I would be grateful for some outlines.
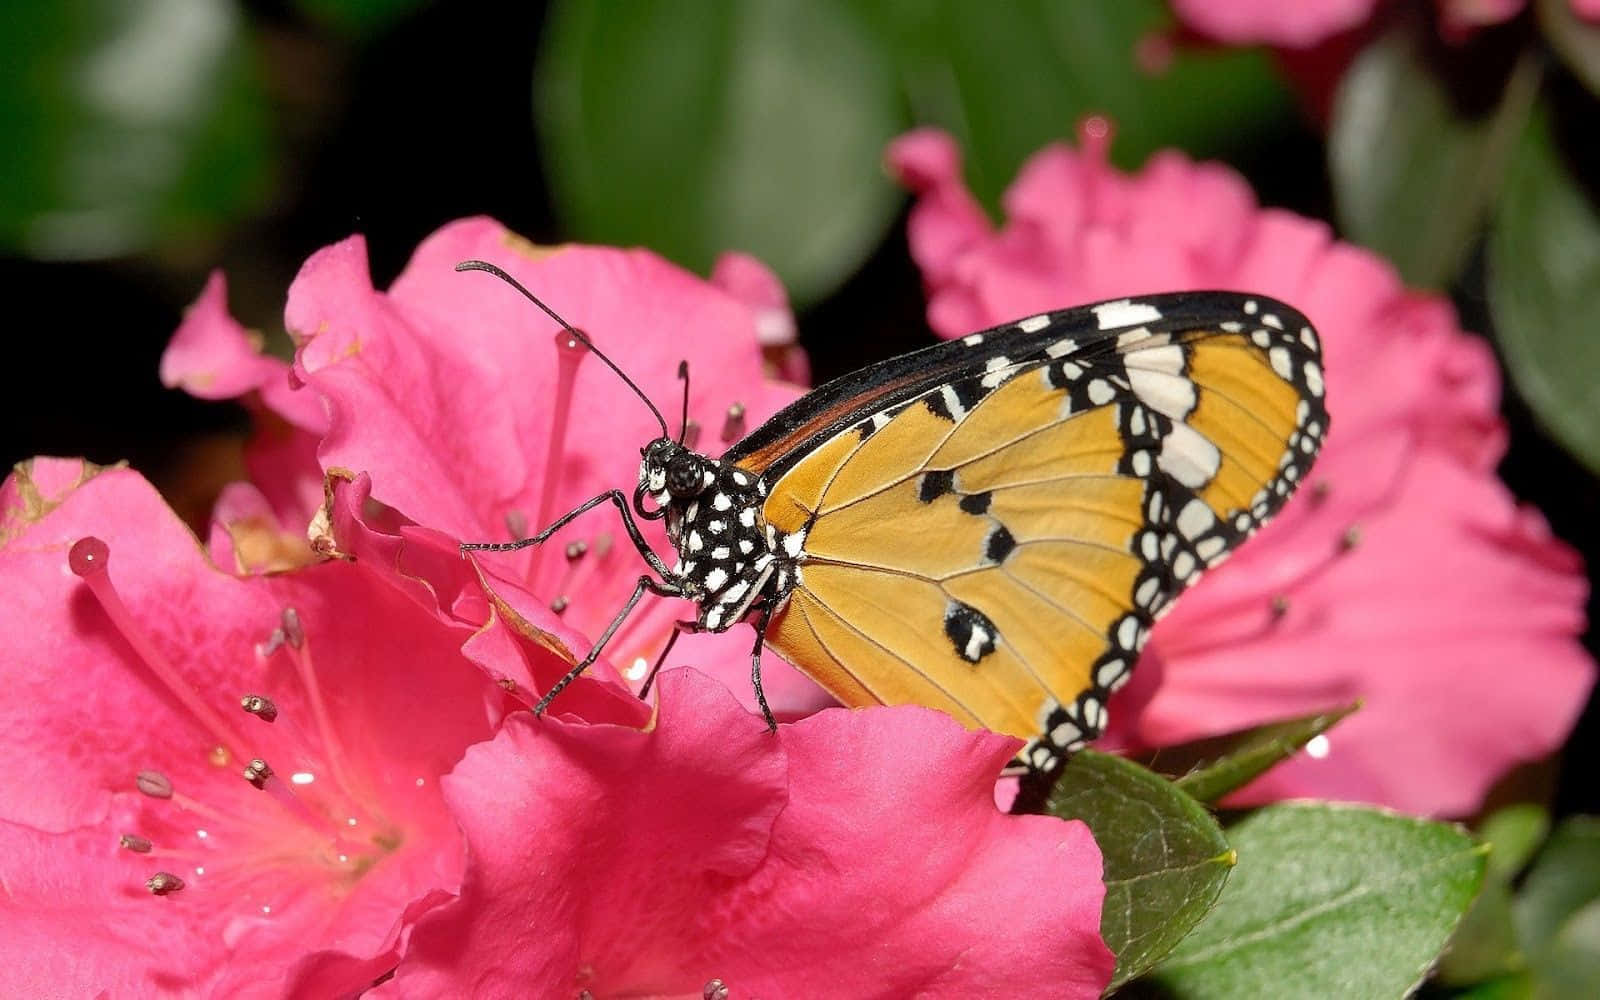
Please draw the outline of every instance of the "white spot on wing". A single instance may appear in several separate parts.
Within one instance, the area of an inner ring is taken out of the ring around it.
[[[1187,424],[1175,424],[1163,441],[1157,463],[1160,468],[1170,474],[1181,484],[1192,489],[1201,489],[1215,476],[1220,466],[1221,456],[1217,446]]]
[[[1043,329],[1050,324],[1050,316],[1042,314],[1022,319],[1016,324],[1019,329],[1027,333],[1032,333]]]
[[[1162,316],[1160,310],[1146,303],[1136,303],[1129,299],[1104,303],[1091,308],[1097,319],[1098,327],[1103,330],[1138,325],[1161,320]]]

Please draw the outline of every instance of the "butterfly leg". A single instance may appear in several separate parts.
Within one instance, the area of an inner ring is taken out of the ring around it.
[[[761,682],[761,658],[764,647],[766,633],[773,609],[769,602],[760,613],[760,617],[755,627],[756,636],[751,655],[752,669],[752,682],[759,707],[770,731],[776,733],[777,723],[769,707]]]
[[[667,566],[645,541],[636,523],[626,498],[620,489],[612,489],[591,498],[562,516],[534,536],[509,542],[462,542],[459,547],[462,554],[472,551],[513,551],[545,542],[557,531],[584,513],[609,501],[617,506],[625,529],[635,547],[653,570],[663,577],[670,579],[672,574]]]
[[[648,673],[638,695],[642,699],[646,698],[655,678],[681,634],[701,632],[697,621],[691,620],[681,620],[675,622],[666,644]]]
[[[536,716],[542,715],[556,696],[593,664],[605,646],[636,606],[646,591],[663,596],[674,597],[681,596],[679,589],[671,584],[658,581],[648,576],[641,576],[630,597],[617,615],[595,642],[587,655],[575,665],[540,698],[533,710]]]

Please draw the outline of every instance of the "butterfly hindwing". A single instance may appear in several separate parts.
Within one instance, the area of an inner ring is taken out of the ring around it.
[[[1318,342],[1304,316],[1273,300],[1231,293],[1183,293],[1126,300],[1038,316],[887,361],[825,386],[781,412],[724,457],[764,480],[764,517],[799,553],[793,586],[773,617],[767,641],[847,704],[918,703],[943,709],[965,722],[1031,739],[1025,758],[1040,768],[1099,734],[1105,723],[1105,699],[1125,681],[1152,624],[1174,597],[1272,515],[1307,471],[1327,426]]]

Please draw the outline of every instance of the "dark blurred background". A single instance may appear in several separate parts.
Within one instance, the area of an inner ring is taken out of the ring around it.
[[[974,188],[991,206],[1028,151],[1071,134],[1084,114],[1106,112],[1117,124],[1114,160],[1131,168],[1165,145],[1228,162],[1247,176],[1263,202],[1334,220],[1346,236],[1386,252],[1415,284],[1451,294],[1468,328],[1487,333],[1516,368],[1503,405],[1513,438],[1502,476],[1593,564],[1600,563],[1600,454],[1592,307],[1571,323],[1539,322],[1542,350],[1518,350],[1484,263],[1521,216],[1505,164],[1542,154],[1574,178],[1592,176],[1593,84],[1530,14],[1457,46],[1438,42],[1427,4],[1393,4],[1384,20],[1302,53],[1222,49],[1185,34],[1159,0],[1121,4],[780,0],[767,3],[431,2],[424,0],[78,0],[19,5],[0,15],[0,139],[7,149],[0,188],[0,281],[12,314],[10,375],[0,427],[6,466],[36,453],[129,461],[158,484],[190,522],[202,524],[215,488],[236,475],[244,412],[163,389],[156,378],[158,355],[212,268],[227,272],[232,313],[284,351],[281,316],[286,287],[307,254],[357,231],[367,236],[376,286],[392,281],[419,240],[446,220],[486,212],[538,242],[578,239],[654,246],[704,274],[718,248],[747,249],[773,264],[790,287],[817,381],[928,341],[921,290],[903,238],[906,201],[876,166],[884,141],[916,123],[942,124],[962,139]],[[1394,221],[1418,194],[1444,184],[1452,213],[1422,245]],[[1588,268],[1559,301],[1592,304],[1600,279],[1600,225],[1576,235],[1568,256]],[[1558,791],[1557,811],[1600,811],[1600,786],[1569,765]],[[1357,74],[1365,87],[1396,87],[1382,121],[1360,119],[1340,96]],[[1568,752],[1569,762],[1593,759],[1600,723],[1593,703]],[[796,142],[832,158],[838,170],[797,172]],[[1352,155],[1382,160],[1351,171]],[[754,189],[787,194],[752,202]]]

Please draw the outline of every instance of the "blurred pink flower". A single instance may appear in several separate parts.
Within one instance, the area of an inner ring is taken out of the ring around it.
[[[640,447],[661,431],[648,409],[599,361],[569,347],[556,324],[510,288],[483,273],[455,273],[455,263],[475,257],[502,266],[592,338],[657,403],[676,434],[684,388],[675,376],[680,358],[690,362],[690,410],[702,450],[715,453],[797,395],[799,390],[763,376],[763,346],[778,349],[779,366],[792,375],[804,367],[782,330],[793,328],[780,283],[754,259],[734,254],[720,262],[714,286],[645,251],[582,246],[536,247],[487,218],[453,222],[426,239],[388,292],[373,289],[363,239],[355,236],[312,255],[289,290],[285,322],[298,347],[292,370],[258,358],[224,308],[220,280],[214,278],[170,346],[162,368],[167,381],[219,397],[278,383],[295,386],[288,394],[259,392],[264,408],[314,441],[300,467],[252,466],[264,494],[304,493],[304,484],[334,470],[370,477],[362,503],[396,524],[424,525],[439,535],[425,544],[504,540],[530,534],[601,490],[634,485]],[[586,515],[543,547],[475,557],[499,611],[571,664],[620,608],[644,566],[608,506]],[[620,683],[613,662],[637,682],[685,611],[680,602],[647,597],[592,672],[596,680]],[[750,704],[748,625],[731,635],[687,637],[676,646],[672,663],[693,663],[722,677]],[[791,716],[829,703],[816,686],[773,655],[763,673],[774,708]],[[659,521],[640,524],[657,551],[671,553]],[[561,673],[536,666],[531,678],[545,686]],[[564,694],[552,710],[573,712],[575,703]],[[423,561],[448,575],[457,572],[429,557]],[[368,522],[359,509],[341,524]]]
[[[993,777],[1015,751],[1016,740],[972,731],[937,713],[917,708],[824,711],[770,734],[719,685],[692,670],[663,673],[657,723],[647,732],[512,718],[493,742],[475,749],[444,785],[469,843],[469,875],[460,898],[425,918],[394,978],[373,991],[378,997],[437,997],[469,982],[474,996],[713,996],[717,979],[736,997],[793,997],[1022,996],[1098,997],[1109,980],[1114,960],[1099,938],[1102,861],[1088,830],[1079,822],[1000,814],[993,805]]]
[[[925,130],[904,136],[888,152],[891,168],[919,197],[910,219],[910,243],[930,291],[930,324],[947,338],[1046,309],[1145,292],[1213,288],[1259,291],[1291,303],[1312,318],[1323,339],[1333,431],[1309,482],[1260,536],[1196,586],[1156,628],[1132,682],[1111,704],[1111,742],[1140,748],[1170,745],[1363,699],[1365,707],[1318,745],[1321,757],[1301,755],[1249,786],[1239,802],[1313,795],[1383,803],[1412,812],[1455,815],[1472,812],[1491,783],[1510,767],[1556,750],[1574,721],[1594,678],[1594,665],[1578,644],[1586,586],[1577,556],[1551,536],[1537,511],[1520,507],[1493,475],[1505,438],[1497,413],[1499,379],[1485,343],[1461,332],[1448,303],[1404,288],[1392,268],[1371,252],[1333,240],[1325,224],[1258,206],[1244,181],[1227,168],[1163,152],[1132,177],[1106,164],[1106,130],[1086,129],[1084,150],[1048,147],[1026,164],[1004,201],[1008,224],[993,230],[962,183],[956,147],[946,135]]]
[[[145,481],[125,468],[99,469],[80,461],[38,459],[19,465],[0,487],[0,572],[9,620],[0,716],[0,848],[6,855],[0,941],[11,996],[351,995],[394,966],[417,919],[459,890],[464,864],[463,838],[440,793],[440,779],[473,743],[491,737],[504,695],[463,659],[460,635],[418,612],[375,574],[339,561],[281,575],[240,578],[209,565],[194,538]],[[248,781],[244,771],[257,758],[271,766]],[[253,694],[271,701],[243,711],[240,699]]]
[[[1290,48],[1305,48],[1365,23],[1381,0],[1302,0],[1286,3],[1275,0],[1172,0],[1173,12],[1187,25],[1203,35],[1231,44],[1244,45],[1261,43]]]
[[[1293,49],[1306,49],[1367,23],[1382,0],[1298,0],[1289,4],[1275,0],[1173,0],[1173,10],[1187,26],[1208,37],[1233,45],[1264,44]],[[1528,0],[1435,0],[1439,15],[1439,28],[1446,37],[1458,38],[1474,30],[1508,21],[1522,11]],[[1600,20],[1600,0],[1569,0],[1574,13],[1590,21]]]

